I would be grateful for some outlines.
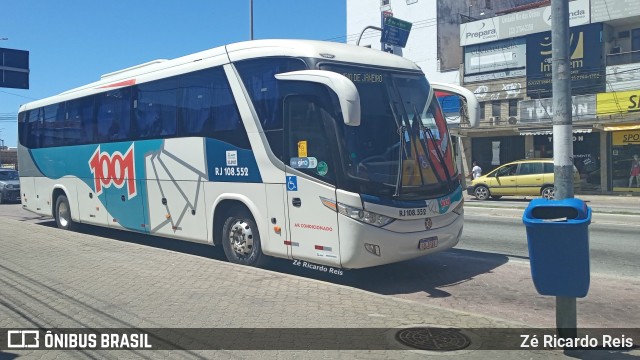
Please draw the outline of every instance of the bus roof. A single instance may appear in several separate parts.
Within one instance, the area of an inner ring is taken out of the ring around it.
[[[53,96],[22,105],[20,111],[26,110],[106,91],[115,88],[153,80],[247,59],[278,56],[317,58],[326,58],[336,61],[413,70],[420,70],[416,64],[402,57],[369,48],[340,43],[311,40],[274,39],[248,41],[222,46],[169,60],[161,59],[152,61],[102,75],[98,81],[69,90]]]

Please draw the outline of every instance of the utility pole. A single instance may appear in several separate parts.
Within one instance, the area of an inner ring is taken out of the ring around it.
[[[552,74],[553,112],[553,142],[554,164],[554,198],[560,200],[574,197],[573,178],[573,155],[572,122],[571,73],[569,57],[570,53],[569,8],[567,0],[551,0],[552,26]],[[559,336],[563,338],[577,338],[577,327],[576,298],[556,296],[556,325]]]

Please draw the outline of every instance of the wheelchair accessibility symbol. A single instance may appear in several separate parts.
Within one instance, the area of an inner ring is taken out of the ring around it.
[[[297,176],[288,176],[287,175],[286,180],[287,191],[296,191],[298,190],[297,185]]]

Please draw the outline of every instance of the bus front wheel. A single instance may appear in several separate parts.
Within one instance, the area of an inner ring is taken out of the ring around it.
[[[259,232],[255,221],[249,211],[241,207],[237,207],[230,210],[229,214],[224,224],[222,232],[222,245],[226,256],[229,261],[233,263],[252,266],[260,266],[264,264],[266,256],[262,252]]]
[[[72,220],[71,216],[71,212],[68,200],[65,195],[61,195],[56,198],[55,215],[55,219],[57,227],[64,230],[68,230],[73,231],[76,227],[76,223]]]

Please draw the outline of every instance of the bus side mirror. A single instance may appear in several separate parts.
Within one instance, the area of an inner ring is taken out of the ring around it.
[[[457,85],[442,83],[434,82],[430,82],[431,87],[435,91],[439,91],[452,94],[461,97],[465,100],[467,107],[467,111],[469,123],[469,127],[477,127],[479,123],[480,117],[480,106],[478,101],[474,93],[468,89]]]
[[[302,70],[278,74],[274,75],[276,79],[284,81],[302,81],[318,83],[322,84],[330,88],[338,97],[345,124],[349,126],[359,126],[361,118],[360,96],[357,89],[353,82],[343,75],[334,72],[323,70]]]

